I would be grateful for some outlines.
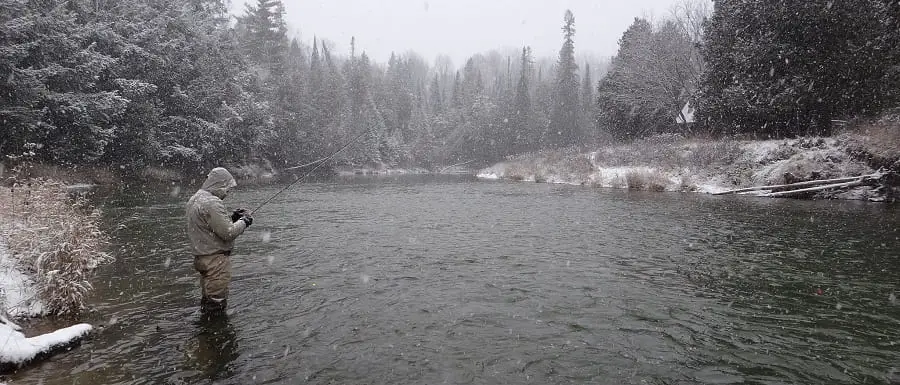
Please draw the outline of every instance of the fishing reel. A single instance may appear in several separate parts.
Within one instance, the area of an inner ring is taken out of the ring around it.
[[[231,216],[231,219],[233,223],[238,221],[239,220],[248,213],[247,212],[246,210],[241,208],[242,209],[238,209],[234,210]]]

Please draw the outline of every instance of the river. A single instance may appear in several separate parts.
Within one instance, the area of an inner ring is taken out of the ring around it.
[[[575,186],[476,180],[469,176],[356,177],[296,185],[255,214],[255,223],[236,243],[228,318],[200,323],[198,282],[185,246],[182,206],[193,190],[157,188],[102,199],[117,261],[100,269],[86,320],[100,326],[94,337],[77,348],[12,375],[10,384],[462,384],[887,383],[900,380],[900,239],[899,206],[843,201],[802,201],[602,189]],[[226,201],[233,206],[255,207],[282,186],[238,188]]]

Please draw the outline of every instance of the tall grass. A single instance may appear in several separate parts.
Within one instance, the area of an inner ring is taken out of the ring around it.
[[[874,169],[888,169],[900,173],[900,111],[887,116],[876,122],[861,125],[838,136],[844,143],[848,153],[852,156],[865,162]]]
[[[65,314],[76,313],[84,309],[87,296],[92,289],[90,279],[95,268],[113,259],[105,250],[109,239],[99,228],[101,212],[92,208],[84,198],[70,196],[64,185],[54,181],[37,179],[0,189],[0,209],[6,216],[0,224],[0,229],[8,240],[8,248],[21,270],[32,277],[36,284],[39,297],[47,314]]]
[[[663,134],[641,139],[627,143],[623,143],[606,146],[599,149],[595,152],[593,160],[595,164],[606,167],[631,166],[642,165],[666,168],[683,168],[702,169],[711,166],[732,164],[743,152],[740,143],[731,139],[709,140],[696,140],[688,139],[676,134]]]
[[[628,189],[645,190],[661,192],[665,191],[669,181],[665,176],[656,171],[640,170],[631,170],[626,173],[625,177]]]
[[[514,155],[507,158],[505,173],[506,178],[514,180],[533,180],[539,182],[545,182],[550,176],[562,176],[569,179],[586,180],[594,170],[589,157],[582,153],[578,152],[573,148],[567,148]]]

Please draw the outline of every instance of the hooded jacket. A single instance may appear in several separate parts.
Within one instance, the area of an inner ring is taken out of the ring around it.
[[[237,185],[233,176],[224,168],[218,167],[211,170],[201,188],[192,196],[188,202],[186,210],[187,227],[186,232],[190,241],[190,250],[193,255],[200,256],[228,252],[232,250],[234,240],[247,228],[244,221],[231,222],[230,216],[226,211],[223,201],[229,190]]]

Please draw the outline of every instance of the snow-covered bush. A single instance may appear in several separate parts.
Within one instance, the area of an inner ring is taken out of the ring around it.
[[[99,228],[100,211],[91,208],[84,198],[70,196],[62,184],[47,180],[32,180],[22,185],[17,184],[0,190],[0,209],[8,215],[0,225],[0,229],[6,237],[9,251],[17,262],[18,268],[32,277],[45,312],[51,314],[62,314],[78,312],[84,308],[86,298],[92,287],[90,282],[91,274],[96,267],[113,259],[104,251],[109,239]]]

